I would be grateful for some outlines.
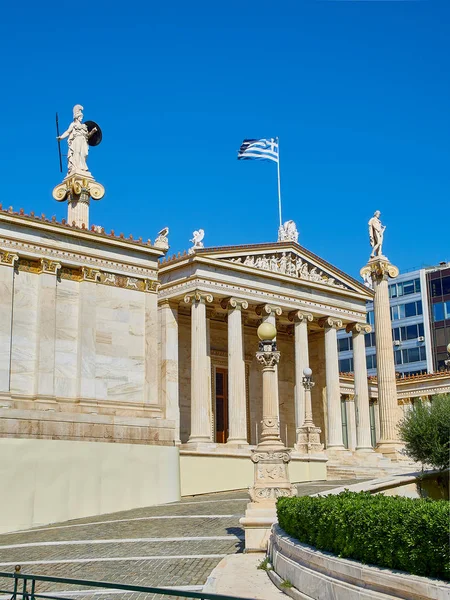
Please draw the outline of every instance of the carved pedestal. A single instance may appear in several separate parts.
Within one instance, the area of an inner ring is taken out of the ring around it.
[[[297,430],[297,442],[294,447],[296,451],[302,454],[314,454],[323,453],[323,449],[324,447],[320,440],[321,429],[312,425],[307,425],[305,424]]]
[[[99,200],[104,196],[105,190],[103,186],[95,181],[92,176],[81,173],[74,173],[65,178],[62,183],[55,187],[53,191],[53,198],[59,202],[68,201],[68,214],[67,221],[69,225],[87,229],[89,228],[89,209],[90,199]]]

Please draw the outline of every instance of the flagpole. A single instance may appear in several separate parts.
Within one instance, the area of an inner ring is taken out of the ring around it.
[[[281,201],[281,197],[280,176],[280,152],[279,139],[277,136],[278,150],[277,170],[278,182],[278,194],[279,216],[279,222],[281,228],[282,226],[282,218]]]

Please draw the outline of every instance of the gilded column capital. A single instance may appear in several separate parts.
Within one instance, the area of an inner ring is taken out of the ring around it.
[[[370,260],[369,263],[360,270],[360,275],[364,278],[368,276],[373,280],[380,281],[384,279],[394,278],[399,275],[399,269],[395,266],[390,263],[389,260],[375,257],[375,258]]]
[[[233,297],[224,298],[221,302],[221,307],[224,309],[233,310],[237,309],[238,310],[246,310],[248,307],[248,302],[243,299]]]
[[[324,317],[320,319],[319,319],[318,323],[320,327],[327,328],[331,328],[338,329],[342,328],[343,325],[342,320],[336,318],[330,317]]]
[[[208,303],[212,303],[214,299],[212,294],[198,290],[196,290],[184,296],[184,302],[188,304],[190,303],[194,304],[195,303],[201,303],[205,304]]]
[[[291,311],[288,315],[289,320],[293,322],[304,322],[308,323],[313,321],[313,315],[310,313],[299,310],[293,310],[295,311]]]
[[[40,260],[40,264],[39,273],[41,274],[43,273],[48,274],[57,275],[58,272],[62,267],[60,263],[46,258],[41,258]]]
[[[145,284],[144,291],[150,293],[157,293],[160,287],[161,287],[161,283],[157,281],[149,279],[145,279],[144,282]]]
[[[89,267],[82,267],[82,281],[96,282],[100,281],[101,275],[100,271],[97,269]]]
[[[360,333],[367,334],[372,332],[372,328],[371,325],[367,324],[355,323],[351,323],[346,326],[346,332],[349,333],[353,333],[357,334]]]
[[[14,267],[14,263],[19,260],[19,256],[17,254],[7,251],[0,251],[0,263],[1,265]]]
[[[262,304],[257,306],[255,310],[256,310],[257,315],[262,316],[270,316],[272,315],[281,316],[282,312],[282,311],[281,307],[269,304]]]

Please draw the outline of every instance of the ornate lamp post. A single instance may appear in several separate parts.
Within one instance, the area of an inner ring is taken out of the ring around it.
[[[280,353],[275,345],[276,329],[271,323],[265,322],[258,327],[259,347],[256,357],[262,368],[263,388],[263,415],[260,442],[252,452],[251,460],[254,464],[254,484],[249,489],[251,501],[247,506],[245,517],[240,520],[245,530],[245,541],[246,551],[261,551],[266,549],[271,527],[276,520],[276,499],[282,496],[295,496],[297,492],[295,487],[290,484],[288,466],[290,459],[290,451],[284,445],[280,437],[277,365],[280,359]]]
[[[312,371],[309,367],[305,367],[303,371],[303,376],[302,381],[305,392],[305,416],[303,424],[299,429],[298,434],[298,440],[296,446],[296,448],[299,452],[309,454],[323,452],[323,444],[320,443],[320,437],[321,429],[315,426],[313,422],[311,392],[312,388],[315,384],[312,378]]]

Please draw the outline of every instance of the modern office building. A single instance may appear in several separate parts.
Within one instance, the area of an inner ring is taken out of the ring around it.
[[[433,364],[436,370],[443,370],[445,367],[445,361],[449,358],[447,352],[447,347],[450,342],[450,263],[441,263],[440,265],[432,269],[427,270],[427,283],[430,302],[431,329],[432,351]]]
[[[435,267],[429,267],[400,274],[389,287],[392,325],[392,337],[396,369],[400,375],[430,373],[442,369],[447,358],[446,346],[450,341],[450,263],[444,262]],[[341,372],[353,372],[353,360],[352,337],[343,330],[338,332],[339,367]],[[377,360],[375,345],[375,333],[373,332],[365,337],[368,375],[376,375]],[[373,327],[374,323],[373,302],[368,302],[367,307],[367,320]]]

